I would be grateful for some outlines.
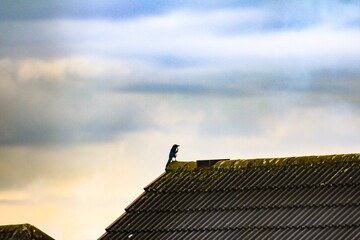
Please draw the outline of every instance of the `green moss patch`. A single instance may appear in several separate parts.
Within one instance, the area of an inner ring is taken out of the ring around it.
[[[358,152],[353,154],[322,155],[320,156],[302,156],[296,157],[276,158],[254,159],[248,159],[228,160],[220,161],[211,167],[203,168],[198,168],[196,162],[189,162],[175,161],[169,164],[165,171],[192,171],[196,170],[203,171],[207,171],[211,172],[211,175],[215,175],[220,172],[228,170],[239,170],[252,169],[263,168],[276,169],[281,168],[304,167],[308,167],[321,165],[342,164],[344,163],[349,164],[353,164],[357,165],[360,164],[360,155]]]

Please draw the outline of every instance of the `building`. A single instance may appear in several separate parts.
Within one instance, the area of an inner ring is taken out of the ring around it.
[[[20,224],[18,225],[6,225],[0,226],[0,239],[3,240],[55,240],[37,228],[29,224]]]
[[[100,240],[131,239],[222,239],[360,239],[360,154],[346,154],[342,155],[313,156],[263,159],[239,160],[211,160],[192,162],[172,162],[161,176],[145,188],[145,192],[126,208],[126,212],[110,225]]]

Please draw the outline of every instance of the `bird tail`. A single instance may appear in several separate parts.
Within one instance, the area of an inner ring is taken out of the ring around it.
[[[172,159],[171,156],[168,160],[167,165],[166,163],[166,167],[171,163]]]

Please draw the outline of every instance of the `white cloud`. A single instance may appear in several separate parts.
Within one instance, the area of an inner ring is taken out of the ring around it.
[[[0,120],[1,144],[26,144],[78,142],[84,140],[99,141],[99,136],[103,140],[110,139],[119,132],[133,131],[137,129],[146,128],[152,121],[148,118],[141,118],[137,115],[140,110],[144,114],[149,111],[132,96],[121,96],[109,93],[108,87],[115,82],[130,81],[127,77],[131,68],[122,61],[109,59],[78,57],[76,58],[40,59],[4,59],[0,61],[0,107],[2,114]]]
[[[77,56],[79,57],[55,58],[48,58],[44,59],[40,58],[35,58],[13,59],[7,58],[0,61],[1,76],[7,75],[5,71],[9,71],[13,72],[15,76],[12,77],[19,81],[61,81],[63,82],[80,79],[88,79],[112,77],[124,77],[129,73],[130,69],[123,61],[116,59],[102,58],[87,56]]]
[[[255,32],[221,35],[213,32],[217,30],[214,25],[221,29],[221,25],[226,23],[227,19],[211,15],[204,19],[197,18],[197,13],[186,14],[178,13],[174,16],[169,14],[155,19],[146,19],[128,22],[94,22],[94,28],[99,29],[98,36],[89,35],[85,30],[89,22],[69,22],[68,25],[81,35],[88,36],[89,41],[82,46],[78,46],[80,50],[108,54],[114,53],[142,58],[168,56],[175,56],[207,62],[212,62],[216,60],[217,67],[233,62],[233,66],[242,62],[247,67],[255,67],[259,65],[272,67],[275,65],[279,65],[285,61],[302,61],[315,67],[327,66],[335,60],[339,64],[344,61],[348,64],[357,59],[360,53],[360,32],[356,29],[333,28],[318,26],[298,30],[286,29],[275,31]],[[70,32],[69,41],[78,42]],[[192,25],[186,23],[194,21]]]
[[[162,15],[124,20],[61,20],[24,22],[20,24],[16,22],[1,23],[0,28],[5,33],[12,29],[18,30],[12,34],[3,36],[5,45],[1,50],[10,55],[19,51],[11,52],[12,36],[17,39],[17,47],[24,48],[24,54],[39,55],[54,54],[63,55],[68,53],[81,55],[88,54],[109,58],[120,58],[150,63],[159,58],[171,56],[194,61],[213,68],[238,69],[264,69],[281,68],[285,62],[286,66],[294,68],[300,62],[310,68],[329,66],[336,64],[340,66],[354,65],[358,63],[360,52],[360,31],[355,27],[343,24],[358,18],[358,14],[347,11],[342,11],[333,15],[328,14],[322,21],[312,23],[300,28],[285,27],[273,29],[271,25],[275,25],[273,13],[264,8],[241,9],[232,9],[214,10],[205,12],[189,10],[176,11]],[[61,62],[56,64],[51,71],[47,70],[47,74],[56,75],[61,67]],[[79,65],[93,64],[84,62],[84,59],[77,59]],[[94,74],[100,73],[104,70],[100,68],[93,68]],[[29,35],[30,30],[41,33],[35,36]],[[42,71],[41,66],[36,66],[38,71]],[[30,70],[24,69],[27,74]]]

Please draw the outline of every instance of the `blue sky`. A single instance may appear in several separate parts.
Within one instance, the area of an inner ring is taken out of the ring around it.
[[[175,143],[180,144],[179,160],[191,160],[211,158],[251,158],[359,152],[360,141],[360,1],[207,1],[206,5],[201,1],[33,1],[29,2],[4,0],[0,9],[0,133],[0,211],[8,213],[0,216],[0,224],[29,222],[44,230],[57,239],[92,239],[101,235],[105,227],[118,217],[126,206],[141,192],[142,188],[163,172],[169,148]]]

